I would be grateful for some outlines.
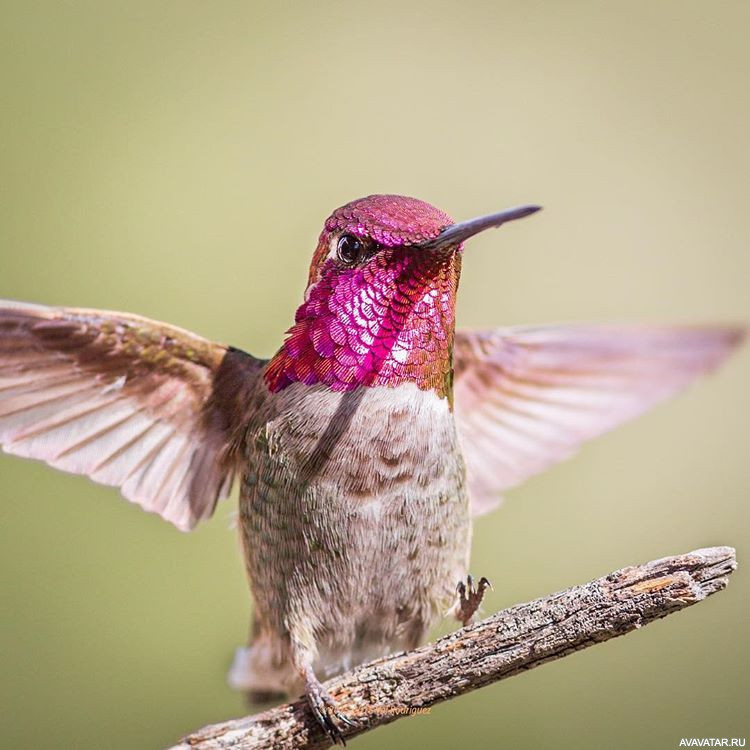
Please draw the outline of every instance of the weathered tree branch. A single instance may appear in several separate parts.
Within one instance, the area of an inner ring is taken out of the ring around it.
[[[391,656],[360,667],[326,683],[341,710],[358,724],[355,728],[342,728],[347,739],[443,701],[623,634],[696,603],[725,587],[736,564],[734,548],[714,547],[625,568],[591,582],[498,612],[477,624],[462,629],[414,651]],[[184,738],[173,750],[255,750],[259,748],[316,749],[330,746],[303,699],[252,716],[207,726]]]

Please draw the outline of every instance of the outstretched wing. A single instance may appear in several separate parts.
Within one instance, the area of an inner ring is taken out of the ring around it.
[[[454,392],[457,426],[465,457],[473,514],[478,515],[495,507],[500,501],[499,493],[571,455],[584,442],[637,415],[684,388],[695,379],[719,365],[744,336],[743,328],[730,326],[661,328],[600,326],[559,326],[551,327],[511,328],[484,331],[457,331],[454,356],[455,375]]]
[[[54,308],[0,300],[0,445],[8,453],[42,460],[59,469],[88,476],[105,485],[118,486],[125,497],[186,531],[211,514],[218,499],[226,495],[231,487],[235,465],[234,450],[239,439],[248,391],[262,363],[248,355],[206,340],[181,329],[131,315],[93,310]]]

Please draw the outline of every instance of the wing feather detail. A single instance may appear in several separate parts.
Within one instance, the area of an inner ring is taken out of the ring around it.
[[[698,377],[716,368],[744,338],[745,330],[740,326],[648,327],[594,326],[583,325],[500,329],[485,331],[457,331],[454,354],[455,377],[454,394],[456,419],[467,467],[467,475],[474,516],[489,511],[500,503],[500,493],[573,454],[582,443],[638,415],[683,389]]]
[[[157,513],[184,531],[212,514],[216,502],[230,491],[236,463],[236,451],[251,402],[251,390],[263,362],[241,352],[209,341],[181,329],[136,316],[104,311],[47,307],[0,300],[0,446],[8,453],[41,460],[66,472],[86,475],[98,483],[118,487],[126,498],[151,512]]]

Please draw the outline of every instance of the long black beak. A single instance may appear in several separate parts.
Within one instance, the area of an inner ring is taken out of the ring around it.
[[[460,244],[471,237],[489,228],[498,227],[507,222],[526,217],[542,209],[540,205],[525,205],[450,225],[444,228],[437,237],[423,244],[423,248],[435,250],[451,248],[455,249]]]

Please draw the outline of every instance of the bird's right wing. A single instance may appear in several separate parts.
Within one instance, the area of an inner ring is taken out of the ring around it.
[[[125,497],[186,531],[211,514],[218,499],[228,494],[236,468],[236,451],[250,400],[250,391],[263,363],[247,354],[212,342],[176,327],[121,313],[32,305],[0,300],[0,446],[8,453],[42,460],[59,469],[88,476],[101,484],[119,487]]]

